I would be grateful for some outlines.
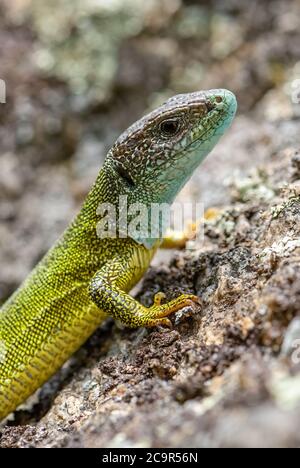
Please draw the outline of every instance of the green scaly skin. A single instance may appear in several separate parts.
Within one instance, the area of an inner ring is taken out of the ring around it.
[[[123,238],[99,238],[96,227],[99,220],[99,204],[109,203],[117,207],[120,194],[128,196],[128,205],[137,202],[143,202],[149,210],[151,203],[172,203],[177,194],[204,158],[211,150],[232,122],[236,109],[235,95],[226,90],[212,90],[176,96],[129,128],[117,141],[110,151],[94,185],[79,214],[61,238],[9,300],[5,303],[0,312],[0,419],[1,421],[55,373],[72,354],[77,350],[104,320],[109,315],[131,327],[169,325],[168,315],[198,301],[194,295],[183,295],[166,304],[161,304],[158,296],[152,307],[146,308],[128,294],[131,289],[142,277],[162,240],[139,236]]]

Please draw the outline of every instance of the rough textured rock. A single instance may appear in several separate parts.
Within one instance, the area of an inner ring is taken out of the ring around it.
[[[203,307],[193,315],[188,311],[173,318],[174,327],[171,331],[122,329],[109,320],[41,391],[0,428],[0,447],[262,447],[298,447],[300,442],[300,175],[299,106],[291,101],[290,80],[298,76],[300,54],[298,1],[260,2],[253,10],[246,1],[210,2],[172,2],[174,9],[161,15],[152,1],[152,16],[140,14],[140,32],[124,37],[119,50],[119,68],[106,84],[109,90],[109,102],[93,104],[73,95],[58,63],[44,76],[23,58],[23,47],[42,48],[44,35],[38,32],[43,25],[35,11],[35,24],[24,18],[21,26],[15,26],[9,13],[1,15],[1,36],[11,49],[3,47],[5,73],[14,78],[11,99],[5,118],[1,115],[0,190],[0,301],[8,296],[47,249],[72,216],[89,187],[114,136],[146,107],[148,94],[153,105],[169,93],[204,87],[225,86],[237,91],[241,111],[230,131],[199,170],[179,200],[201,199],[213,215],[204,224],[204,241],[197,250],[177,252],[155,261],[135,295],[148,306],[157,291],[165,291],[168,300],[181,292],[192,292],[202,297]],[[141,85],[152,67],[157,68],[159,79],[143,90]],[[134,73],[128,73],[128,56],[134,61]],[[52,42],[54,60],[60,61]],[[230,32],[221,40],[224,29]]]

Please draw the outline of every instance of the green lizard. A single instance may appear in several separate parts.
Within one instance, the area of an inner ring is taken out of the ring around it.
[[[0,312],[0,420],[2,420],[55,373],[109,315],[131,327],[152,327],[158,325],[170,325],[168,315],[198,301],[196,296],[185,294],[165,304],[161,304],[161,296],[157,294],[152,307],[146,308],[128,294],[131,289],[143,275],[162,240],[140,235],[124,238],[120,235],[115,238],[100,238],[96,229],[99,222],[99,204],[108,203],[117,206],[120,195],[127,196],[129,205],[138,202],[150,209],[152,203],[172,203],[177,194],[204,158],[212,149],[233,120],[237,107],[235,97],[230,91],[219,89],[175,96],[151,113],[137,122],[121,135],[109,152],[97,179],[80,212],[61,238],[38,265],[21,286],[3,306]]]

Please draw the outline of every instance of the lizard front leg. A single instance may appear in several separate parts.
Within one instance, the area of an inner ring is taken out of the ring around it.
[[[111,261],[96,273],[90,284],[90,297],[97,306],[115,319],[119,320],[128,327],[152,327],[160,325],[171,327],[171,323],[167,316],[188,306],[194,306],[200,303],[198,297],[190,294],[184,294],[173,300],[165,304],[161,304],[160,298],[156,297],[153,306],[147,308],[141,304],[126,292],[126,285],[129,281],[130,267],[128,264],[124,264],[119,257]]]

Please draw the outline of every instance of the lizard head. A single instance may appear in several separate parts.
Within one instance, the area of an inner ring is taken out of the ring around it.
[[[236,98],[230,91],[222,89],[204,91],[178,95],[171,98],[158,108],[138,121],[120,136],[109,153],[108,159],[116,173],[116,176],[121,178],[128,187],[128,192],[137,192],[149,201],[159,203],[172,203],[176,195],[191,176],[196,168],[211,150],[230,125],[234,117],[237,107]],[[137,198],[141,201],[141,197]]]
[[[120,136],[108,154],[106,165],[113,174],[112,179],[118,188],[112,192],[128,196],[128,204],[140,203],[149,207],[153,203],[171,205],[179,191],[185,184],[198,166],[213,148],[230,125],[236,113],[237,103],[234,94],[224,89],[217,89],[174,96],[158,108],[138,121]],[[148,245],[152,245],[152,239],[145,241],[143,237],[134,239]]]

